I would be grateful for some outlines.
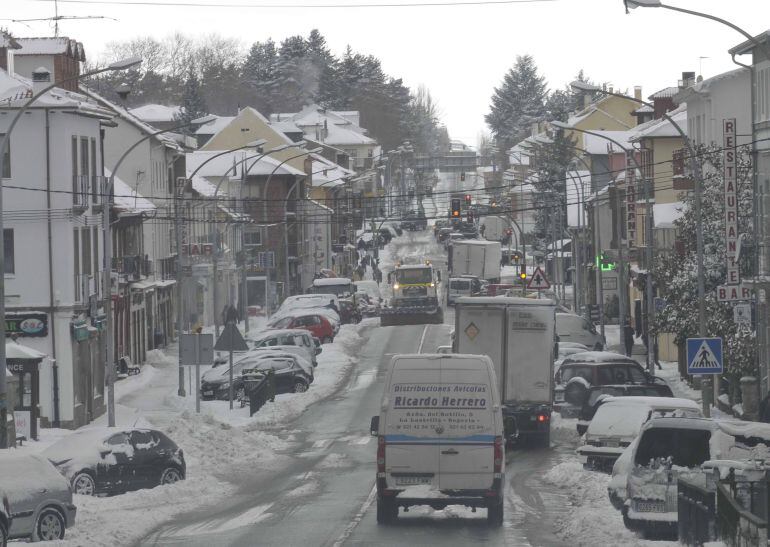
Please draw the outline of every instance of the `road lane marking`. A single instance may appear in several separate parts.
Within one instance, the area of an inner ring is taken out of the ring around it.
[[[334,441],[334,439],[322,439],[324,440],[319,440],[314,442],[312,446],[312,448],[318,449],[322,449],[326,448],[331,445]]]
[[[332,547],[341,547],[348,538],[350,537],[357,526],[361,521],[376,497],[376,485],[372,487],[372,488],[367,498],[357,513],[334,543]]]
[[[423,347],[428,329],[429,325],[426,324],[423,331],[419,345],[417,353],[422,353]]]

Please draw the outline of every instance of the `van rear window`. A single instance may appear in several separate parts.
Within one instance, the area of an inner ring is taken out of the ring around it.
[[[450,285],[450,289],[455,290],[468,290],[470,287],[470,281],[451,280]]]
[[[710,458],[709,441],[712,433],[707,430],[694,430],[675,428],[654,428],[645,431],[640,439],[635,460],[635,464],[648,467],[654,460],[672,458],[672,465],[691,468],[699,466]]]

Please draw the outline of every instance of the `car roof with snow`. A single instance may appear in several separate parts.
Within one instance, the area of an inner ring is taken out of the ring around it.
[[[353,282],[348,278],[336,277],[338,278],[321,278],[313,280],[313,286],[317,287],[328,286],[334,286],[339,285],[350,284]]]
[[[664,417],[655,417],[648,421],[643,428],[644,431],[655,428],[692,429],[708,430],[712,431],[718,428],[715,420],[709,418],[693,417],[680,417],[666,416]]]
[[[605,363],[620,363],[635,364],[640,366],[638,362],[624,355],[618,353],[602,351],[586,351],[568,356],[564,361],[562,366],[573,364],[589,365],[593,364],[597,365]]]
[[[309,331],[302,329],[265,329],[253,334],[251,334],[245,338],[254,341],[259,341],[266,338],[282,335],[310,335]]]
[[[654,410],[671,408],[693,410],[700,410],[700,405],[693,400],[682,398],[666,397],[644,396],[634,396],[622,397],[608,396],[602,399],[602,407],[613,402],[613,406],[627,404],[639,404],[647,406]]]

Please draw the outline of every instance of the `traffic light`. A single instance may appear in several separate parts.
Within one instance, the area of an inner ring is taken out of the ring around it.
[[[517,252],[515,252],[514,254],[513,252],[512,259],[513,261],[518,264],[519,263],[521,259],[521,255]]]
[[[467,205],[471,205],[472,197],[470,194],[466,194],[465,197],[466,206]]]
[[[474,215],[472,211],[470,210],[467,211],[466,219],[468,223],[473,223],[474,221]]]
[[[601,271],[612,271],[616,269],[616,265],[611,257],[609,257],[606,253],[602,253],[596,257],[596,261],[597,267],[601,269]]]
[[[450,214],[451,218],[460,218],[461,214],[461,200],[458,198],[453,198],[451,201],[451,210]]]
[[[465,172],[461,172],[460,175],[460,179],[461,181],[465,181]]]
[[[525,280],[527,279],[527,275],[526,271],[520,271],[519,276],[519,277],[521,280]]]

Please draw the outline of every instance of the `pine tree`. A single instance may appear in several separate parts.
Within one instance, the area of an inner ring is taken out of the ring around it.
[[[264,42],[257,42],[253,44],[242,67],[242,77],[248,90],[249,104],[265,115],[275,112],[276,98],[278,92],[276,83],[277,79],[277,50],[273,41],[269,39]]]
[[[533,58],[529,55],[517,56],[515,65],[506,73],[500,86],[495,89],[491,101],[490,112],[485,116],[485,120],[491,131],[503,156],[507,150],[527,136],[532,123],[542,120],[545,113],[546,85],[544,78],[539,75]]]
[[[194,63],[191,63],[188,68],[182,100],[182,109],[177,119],[182,123],[188,123],[207,114],[208,110],[206,103],[202,94],[200,81],[198,77]],[[187,127],[182,130],[188,134],[192,134],[196,128],[191,127]]]

